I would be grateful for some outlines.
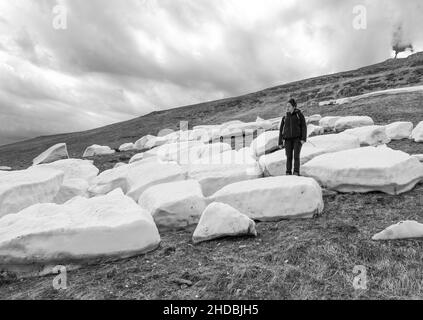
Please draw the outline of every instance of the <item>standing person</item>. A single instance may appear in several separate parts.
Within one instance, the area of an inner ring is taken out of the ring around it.
[[[281,149],[285,147],[287,160],[286,165],[286,175],[295,175],[300,176],[300,154],[302,146],[307,140],[307,127],[305,118],[301,111],[297,108],[297,104],[294,99],[290,99],[286,106],[286,115],[282,119],[280,129],[279,142],[279,146]],[[292,172],[292,162],[294,158],[294,172]]]

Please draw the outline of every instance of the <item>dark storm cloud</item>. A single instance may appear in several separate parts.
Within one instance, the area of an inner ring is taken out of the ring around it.
[[[38,135],[86,129],[127,119],[159,109],[173,107],[246,93],[290,81],[353,68],[381,61],[390,57],[393,27],[400,23],[418,51],[423,47],[421,35],[423,10],[420,1],[372,0],[363,1],[315,0],[304,1],[254,0],[82,0],[60,1],[49,0],[35,1],[20,0],[0,2],[0,122],[5,125],[0,126],[0,144]],[[363,3],[367,9],[368,26],[366,30],[355,30],[352,26],[352,7]],[[58,4],[63,5],[68,11],[66,30],[54,30],[52,8]]]

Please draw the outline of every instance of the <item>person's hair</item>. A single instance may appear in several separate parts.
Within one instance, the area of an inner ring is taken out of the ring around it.
[[[292,98],[288,101],[295,109],[297,106],[297,104],[294,98]]]

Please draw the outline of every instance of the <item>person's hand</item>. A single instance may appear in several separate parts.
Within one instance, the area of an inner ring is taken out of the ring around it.
[[[301,143],[303,145],[307,142],[302,140]]]

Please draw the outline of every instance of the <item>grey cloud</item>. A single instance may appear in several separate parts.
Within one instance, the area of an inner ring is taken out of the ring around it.
[[[0,120],[9,126],[0,130],[0,144],[43,134],[86,129],[128,119],[158,109],[168,108],[241,94],[287,82],[318,75],[355,68],[387,59],[390,55],[393,26],[400,21],[417,50],[422,50],[423,11],[421,1],[379,0],[311,0],[307,1],[201,0],[66,0],[62,2],[68,10],[68,30],[56,30],[52,28],[52,8],[58,3],[53,0],[34,1],[19,0],[0,3],[0,10],[5,13],[0,21]],[[363,3],[368,10],[368,29],[359,31],[352,29],[352,7]],[[57,119],[67,118],[66,124],[57,125]]]

